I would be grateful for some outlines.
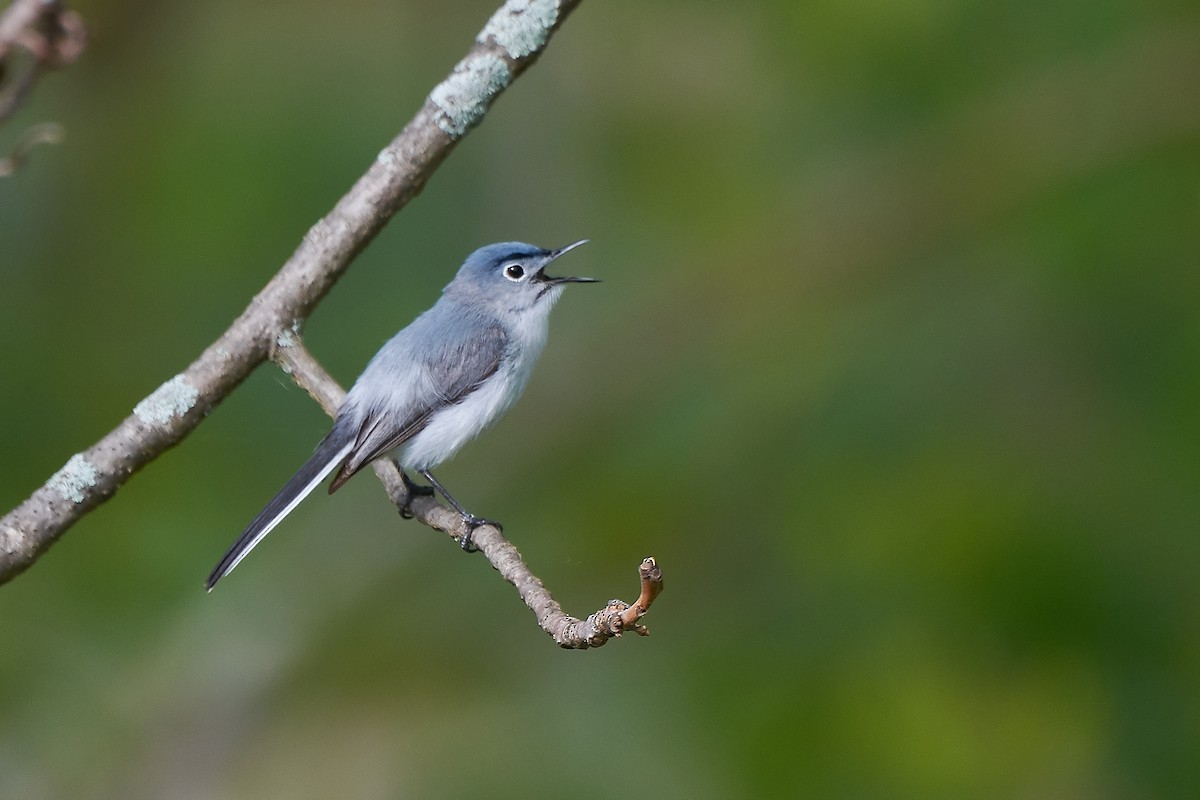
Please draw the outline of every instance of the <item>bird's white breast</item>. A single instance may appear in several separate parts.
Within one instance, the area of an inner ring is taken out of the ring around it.
[[[433,414],[425,428],[402,447],[398,456],[401,466],[413,469],[429,469],[450,458],[464,445],[484,430],[508,409],[521,396],[535,363],[544,347],[548,331],[548,317],[562,287],[556,287],[554,296],[546,297],[534,307],[521,314],[506,328],[509,338],[505,354],[496,372],[479,387],[467,395],[461,402],[447,406]]]

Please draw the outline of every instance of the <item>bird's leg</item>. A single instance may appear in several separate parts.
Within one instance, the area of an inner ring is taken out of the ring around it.
[[[472,541],[472,535],[475,528],[485,524],[492,525],[502,530],[502,525],[492,520],[477,517],[469,512],[450,495],[443,485],[426,468],[418,471],[437,489],[456,511],[460,514],[467,526],[467,530],[460,542],[462,549],[467,552],[473,552],[477,550]]]
[[[435,490],[433,486],[427,486],[416,483],[412,481],[404,470],[399,469],[407,494],[407,499],[404,506],[399,512],[402,518],[407,519],[414,518],[410,506],[413,497],[421,495],[430,496],[435,495]]]

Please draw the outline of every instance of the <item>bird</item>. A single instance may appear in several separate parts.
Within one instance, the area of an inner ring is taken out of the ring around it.
[[[551,277],[545,269],[562,255],[588,242],[584,239],[553,250],[519,242],[492,243],[470,253],[435,304],[387,341],[370,361],[343,400],[329,433],[318,443],[313,454],[249,524],[213,569],[204,586],[210,592],[238,563],[332,472],[334,477],[329,487],[330,495],[366,465],[389,454],[395,457],[410,493],[440,493],[465,521],[468,533],[461,542],[465,550],[472,549],[469,532],[488,521],[470,514],[431,473],[507,411],[519,397],[546,342],[550,312],[568,284],[599,282],[593,277]],[[411,482],[404,470],[413,470],[429,482],[428,487]]]

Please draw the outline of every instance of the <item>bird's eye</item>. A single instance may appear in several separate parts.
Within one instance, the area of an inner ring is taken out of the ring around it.
[[[517,281],[524,277],[525,271],[521,265],[517,264],[511,264],[505,268],[504,273],[507,278],[512,281]]]

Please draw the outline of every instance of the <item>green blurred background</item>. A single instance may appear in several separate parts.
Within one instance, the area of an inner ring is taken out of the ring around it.
[[[432,797],[1196,798],[1200,785],[1200,6],[1192,0],[935,1],[696,3],[589,0],[311,317],[308,344],[348,384],[383,340],[431,303],[470,249],[503,238],[558,245],[589,236],[569,268],[605,282],[567,292],[527,396],[502,423],[441,471],[470,508],[497,519],[569,612],[588,614],[613,595],[633,599],[639,559],[657,556],[668,588],[646,621],[654,633],[587,652],[559,651],[485,561],[395,514],[370,476],[307,503],[211,596],[200,585],[216,558],[327,430],[322,413],[274,367],[263,367],[182,444],[140,474],[0,594],[0,797],[40,799]],[[0,184],[1,506],[17,505],[75,452],[93,443],[222,331],[459,59],[496,2],[84,2],[77,3],[94,36],[82,61],[40,82],[30,105],[0,131],[0,151],[35,121],[59,120],[69,136]]]

